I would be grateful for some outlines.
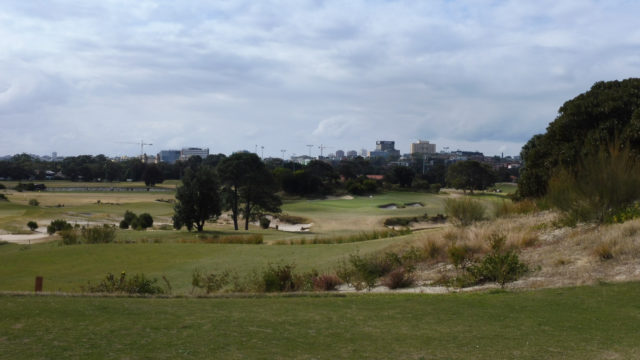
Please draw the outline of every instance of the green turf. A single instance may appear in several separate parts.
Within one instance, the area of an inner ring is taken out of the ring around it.
[[[393,244],[399,244],[412,240],[407,236],[388,239],[373,240],[360,243],[317,245],[254,245],[177,243],[109,244],[77,245],[60,246],[55,243],[50,243],[27,246],[8,244],[0,246],[0,290],[32,290],[35,276],[43,276],[45,280],[45,289],[52,291],[77,291],[89,281],[96,282],[103,278],[107,272],[118,273],[124,270],[130,274],[139,273],[158,278],[164,275],[169,279],[176,292],[184,293],[191,289],[191,273],[196,268],[202,268],[208,271],[221,271],[228,270],[243,276],[255,270],[260,271],[270,263],[282,263],[295,264],[298,271],[319,270],[331,270],[351,253],[365,254],[383,249]],[[183,233],[185,237],[196,235]]]
[[[340,297],[281,297],[218,299],[191,299],[79,298],[46,296],[30,297],[0,296],[0,359],[100,359],[107,358],[130,359],[489,359],[634,359],[640,358],[640,326],[640,283],[627,283],[614,285],[544,290],[527,292],[437,295],[367,295]]]

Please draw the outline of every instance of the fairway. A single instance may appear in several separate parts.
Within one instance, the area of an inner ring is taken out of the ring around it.
[[[637,300],[640,296],[640,283],[621,284],[508,293],[429,295],[356,295],[342,297],[272,297],[217,299],[174,298],[169,299],[69,297],[61,296],[0,296],[0,359],[70,358],[75,359],[126,358],[131,359],[387,359],[630,359],[640,357],[640,308]]]

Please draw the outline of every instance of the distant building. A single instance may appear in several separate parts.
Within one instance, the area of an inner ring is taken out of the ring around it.
[[[378,140],[376,143],[376,150],[369,152],[369,157],[372,158],[379,157],[387,159],[391,157],[396,158],[400,157],[400,151],[395,149],[395,141]]]
[[[346,154],[347,158],[348,158],[352,159],[357,157],[358,155],[357,151],[353,150],[348,150]]]
[[[161,150],[157,155],[157,161],[160,162],[168,163],[173,164],[178,160],[179,160],[181,155],[181,151],[177,150]]]
[[[310,156],[305,155],[302,155],[298,156],[291,156],[291,161],[302,165],[306,165],[310,162],[314,160],[314,158]]]
[[[184,148],[181,150],[180,159],[184,161],[193,156],[199,156],[203,159],[207,157],[209,154],[209,149],[207,148],[202,148],[190,147],[188,148]]]
[[[418,140],[418,142],[412,143],[410,152],[412,155],[419,154],[423,155],[424,154],[432,154],[436,153],[436,145],[432,144],[428,141]]]
[[[57,152],[52,152],[51,159],[51,161],[55,161],[54,162],[58,160],[57,157]]]
[[[340,160],[341,159],[345,157],[345,152],[342,150],[337,150],[335,153],[335,157]]]

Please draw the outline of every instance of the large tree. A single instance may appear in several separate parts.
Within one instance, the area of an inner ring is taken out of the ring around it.
[[[447,185],[457,189],[469,190],[473,193],[473,190],[483,190],[495,183],[496,175],[489,165],[470,160],[468,161],[460,161],[453,164],[448,168],[446,178]]]
[[[244,230],[248,230],[249,222],[255,214],[263,211],[276,212],[280,211],[281,200],[274,194],[277,190],[277,185],[272,174],[256,154],[250,153],[236,153],[221,161],[218,167],[218,171],[223,185],[223,194],[225,207],[231,210],[235,230],[238,230],[238,218],[241,213],[245,221]]]
[[[204,166],[194,170],[187,168],[182,179],[182,185],[177,187],[176,194],[177,203],[174,207],[174,214],[173,219],[174,227],[178,229],[185,225],[190,232],[195,227],[199,233],[203,230],[204,224],[208,220],[217,218],[221,213],[221,202],[219,188],[219,183],[215,171],[209,167]]]
[[[640,79],[632,78],[621,81],[598,82],[593,85],[590,90],[566,102],[560,107],[558,116],[547,128],[546,133],[533,136],[523,148],[521,154],[523,162],[518,187],[519,195],[523,197],[539,197],[546,194],[549,180],[554,173],[562,169],[576,168],[580,160],[595,156],[603,149],[615,143],[622,147],[629,146],[633,156],[640,154]]]

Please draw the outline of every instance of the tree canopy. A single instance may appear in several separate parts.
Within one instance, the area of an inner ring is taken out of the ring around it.
[[[276,212],[280,211],[281,200],[275,193],[277,189],[277,185],[272,174],[258,156],[252,153],[236,153],[220,161],[218,168],[223,187],[222,189],[225,207],[231,210],[235,230],[238,230],[238,218],[241,213],[245,221],[244,230],[248,230],[249,221],[257,214],[263,211]]]
[[[207,166],[203,166],[194,171],[189,168],[186,169],[182,180],[182,184],[176,190],[176,198],[177,202],[174,207],[173,223],[175,228],[179,229],[185,225],[190,232],[195,226],[198,232],[203,231],[204,224],[208,220],[217,218],[221,213],[221,201],[219,189],[219,183],[215,171]]]
[[[472,192],[475,190],[483,190],[495,183],[496,179],[496,175],[489,165],[470,160],[465,161],[460,161],[453,164],[448,168],[446,179],[447,185],[457,189],[469,190]]]
[[[640,78],[632,78],[621,81],[597,82],[586,92],[566,102],[560,107],[558,117],[548,125],[546,133],[533,136],[523,148],[521,154],[523,162],[518,187],[519,195],[523,197],[539,197],[546,194],[549,181],[554,171],[575,167],[580,159],[596,155],[603,149],[615,143],[622,147],[629,146],[632,153],[637,157],[640,153]]]

